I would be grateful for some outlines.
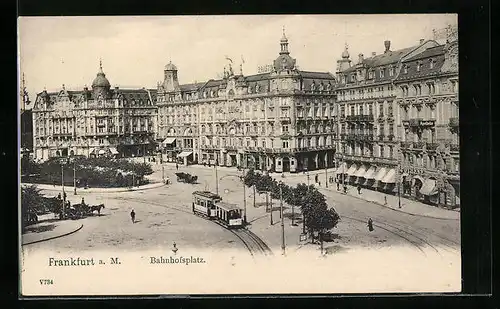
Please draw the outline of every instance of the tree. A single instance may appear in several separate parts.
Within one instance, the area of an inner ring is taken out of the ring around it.
[[[256,175],[253,169],[251,169],[245,174],[244,181],[244,185],[245,185],[250,188],[253,188],[253,203],[254,209],[256,206],[256,189],[255,184],[256,184],[258,180],[257,177],[259,175]]]
[[[26,186],[21,188],[21,203],[22,225],[22,229],[26,228],[30,214],[35,214],[43,210],[44,206],[44,200],[43,196],[40,192],[36,185]]]

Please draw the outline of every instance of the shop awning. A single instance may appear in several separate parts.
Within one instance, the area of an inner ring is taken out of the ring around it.
[[[175,142],[176,138],[170,137],[167,138],[161,143],[166,144],[171,144]]]
[[[359,177],[363,177],[366,172],[366,167],[362,165],[354,174],[353,176]]]
[[[89,154],[91,154],[95,152],[95,148],[90,148],[89,150]]]
[[[422,184],[423,185],[425,181],[426,180],[422,179],[424,178],[418,175],[415,175],[412,180],[412,186],[415,186],[416,180],[420,180]]]
[[[352,164],[346,173],[347,174],[350,176],[353,176],[355,172],[357,169],[357,168],[356,164]]]
[[[345,174],[347,172],[348,168],[346,163],[344,162],[335,172],[335,174],[340,174],[344,173]]]
[[[98,153],[98,154],[102,155],[100,154],[104,154],[107,152],[103,149],[100,149]]]
[[[186,157],[192,154],[192,152],[190,151],[184,151],[180,153],[176,156],[179,157]]]
[[[109,148],[111,153],[115,155],[115,154],[119,154],[119,153],[115,147],[111,147]]]
[[[433,179],[427,179],[423,184],[422,189],[421,187],[420,192],[421,194],[430,196],[438,193],[437,190],[436,185],[436,181]]]
[[[363,177],[368,180],[369,179],[374,179],[376,175],[376,168],[375,166],[371,166],[366,172]]]
[[[382,182],[387,184],[391,184],[396,183],[396,173],[395,169],[390,169],[381,181]]]
[[[377,181],[381,181],[383,179],[387,172],[386,168],[384,168],[382,167],[377,173],[375,177],[373,178]]]

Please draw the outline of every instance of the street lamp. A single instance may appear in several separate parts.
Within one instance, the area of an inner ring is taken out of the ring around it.
[[[402,173],[401,169],[402,159],[402,152],[400,147],[398,150],[399,154],[398,159],[398,197],[398,208],[401,208],[401,191]]]
[[[73,165],[73,175],[74,191],[74,195],[77,195],[76,184],[76,161],[74,157],[72,157],[71,156],[70,161],[72,161]]]
[[[63,220],[65,216],[65,197],[64,180],[64,165],[68,163],[67,160],[67,158],[62,158],[61,160],[60,158],[61,172],[62,190],[62,216]]]
[[[281,181],[279,182],[280,194],[280,215],[282,219],[281,220],[282,244],[281,249],[282,247],[282,255],[285,255],[285,238],[284,227],[283,208],[283,196],[282,192],[283,182]]]

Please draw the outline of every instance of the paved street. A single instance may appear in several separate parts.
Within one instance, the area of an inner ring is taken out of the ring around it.
[[[165,176],[170,178],[172,185],[141,191],[114,193],[90,193],[80,190],[79,195],[67,194],[72,203],[80,202],[82,196],[88,204],[104,203],[106,206],[101,217],[95,216],[80,220],[84,226],[82,230],[72,235],[44,243],[30,245],[29,249],[51,247],[59,249],[86,250],[109,248],[128,250],[142,248],[170,248],[175,241],[179,247],[212,248],[210,249],[245,248],[236,236],[217,225],[190,214],[191,192],[195,190],[206,190],[215,191],[215,171],[213,167],[179,166],[179,170],[194,174],[199,177],[199,183],[194,185],[177,183],[175,175],[175,164],[165,164]],[[400,212],[352,196],[340,194],[331,185],[329,189],[319,188],[327,197],[329,203],[340,213],[342,220],[333,231],[337,239],[333,242],[324,244],[327,252],[346,252],[354,248],[366,248],[375,250],[382,247],[405,246],[425,255],[445,252],[459,255],[460,232],[459,220],[449,219],[438,219]],[[276,254],[281,252],[281,230],[279,214],[279,201],[274,201],[273,226],[270,225],[270,214],[265,211],[265,196],[256,196],[256,207],[253,206],[253,190],[247,188],[247,220],[252,223],[248,228],[265,241]],[[219,192],[225,200],[243,205],[243,187],[238,178],[239,172],[234,169],[222,167],[217,170],[219,181]],[[291,226],[292,208],[284,204],[285,230],[287,254],[298,252],[305,247],[315,248],[319,245],[305,245],[298,240],[301,232],[300,209],[294,209],[298,226]],[[305,181],[305,176],[295,175],[294,177],[278,178],[292,185]],[[162,179],[161,164],[152,164],[155,171],[150,177],[154,182]],[[369,233],[366,226],[367,218],[373,218],[376,231]],[[136,211],[139,222],[132,225],[129,214],[132,207]],[[49,195],[56,195],[57,191],[49,190],[43,191]],[[431,207],[421,204],[421,208]]]

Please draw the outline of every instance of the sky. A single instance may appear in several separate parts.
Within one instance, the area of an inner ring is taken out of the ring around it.
[[[89,88],[97,73],[101,58],[104,72],[113,87],[128,88],[156,88],[157,82],[163,81],[163,68],[170,60],[177,66],[180,84],[198,82],[218,77],[227,63],[226,56],[233,60],[233,68],[237,73],[243,58],[243,74],[256,74],[258,66],[270,64],[279,55],[279,42],[284,28],[289,41],[290,56],[297,59],[297,64],[301,70],[335,73],[337,62],[347,42],[352,60],[356,61],[359,53],[369,56],[375,51],[378,55],[384,51],[384,40],[391,40],[391,50],[417,45],[420,38],[432,39],[432,29],[445,28],[448,24],[457,25],[457,14],[412,14],[408,15],[266,15],[186,16],[111,16],[93,17],[18,17],[19,71],[25,75],[27,89],[32,103],[40,91],[59,91],[64,83],[66,90],[81,90],[86,84]]]

